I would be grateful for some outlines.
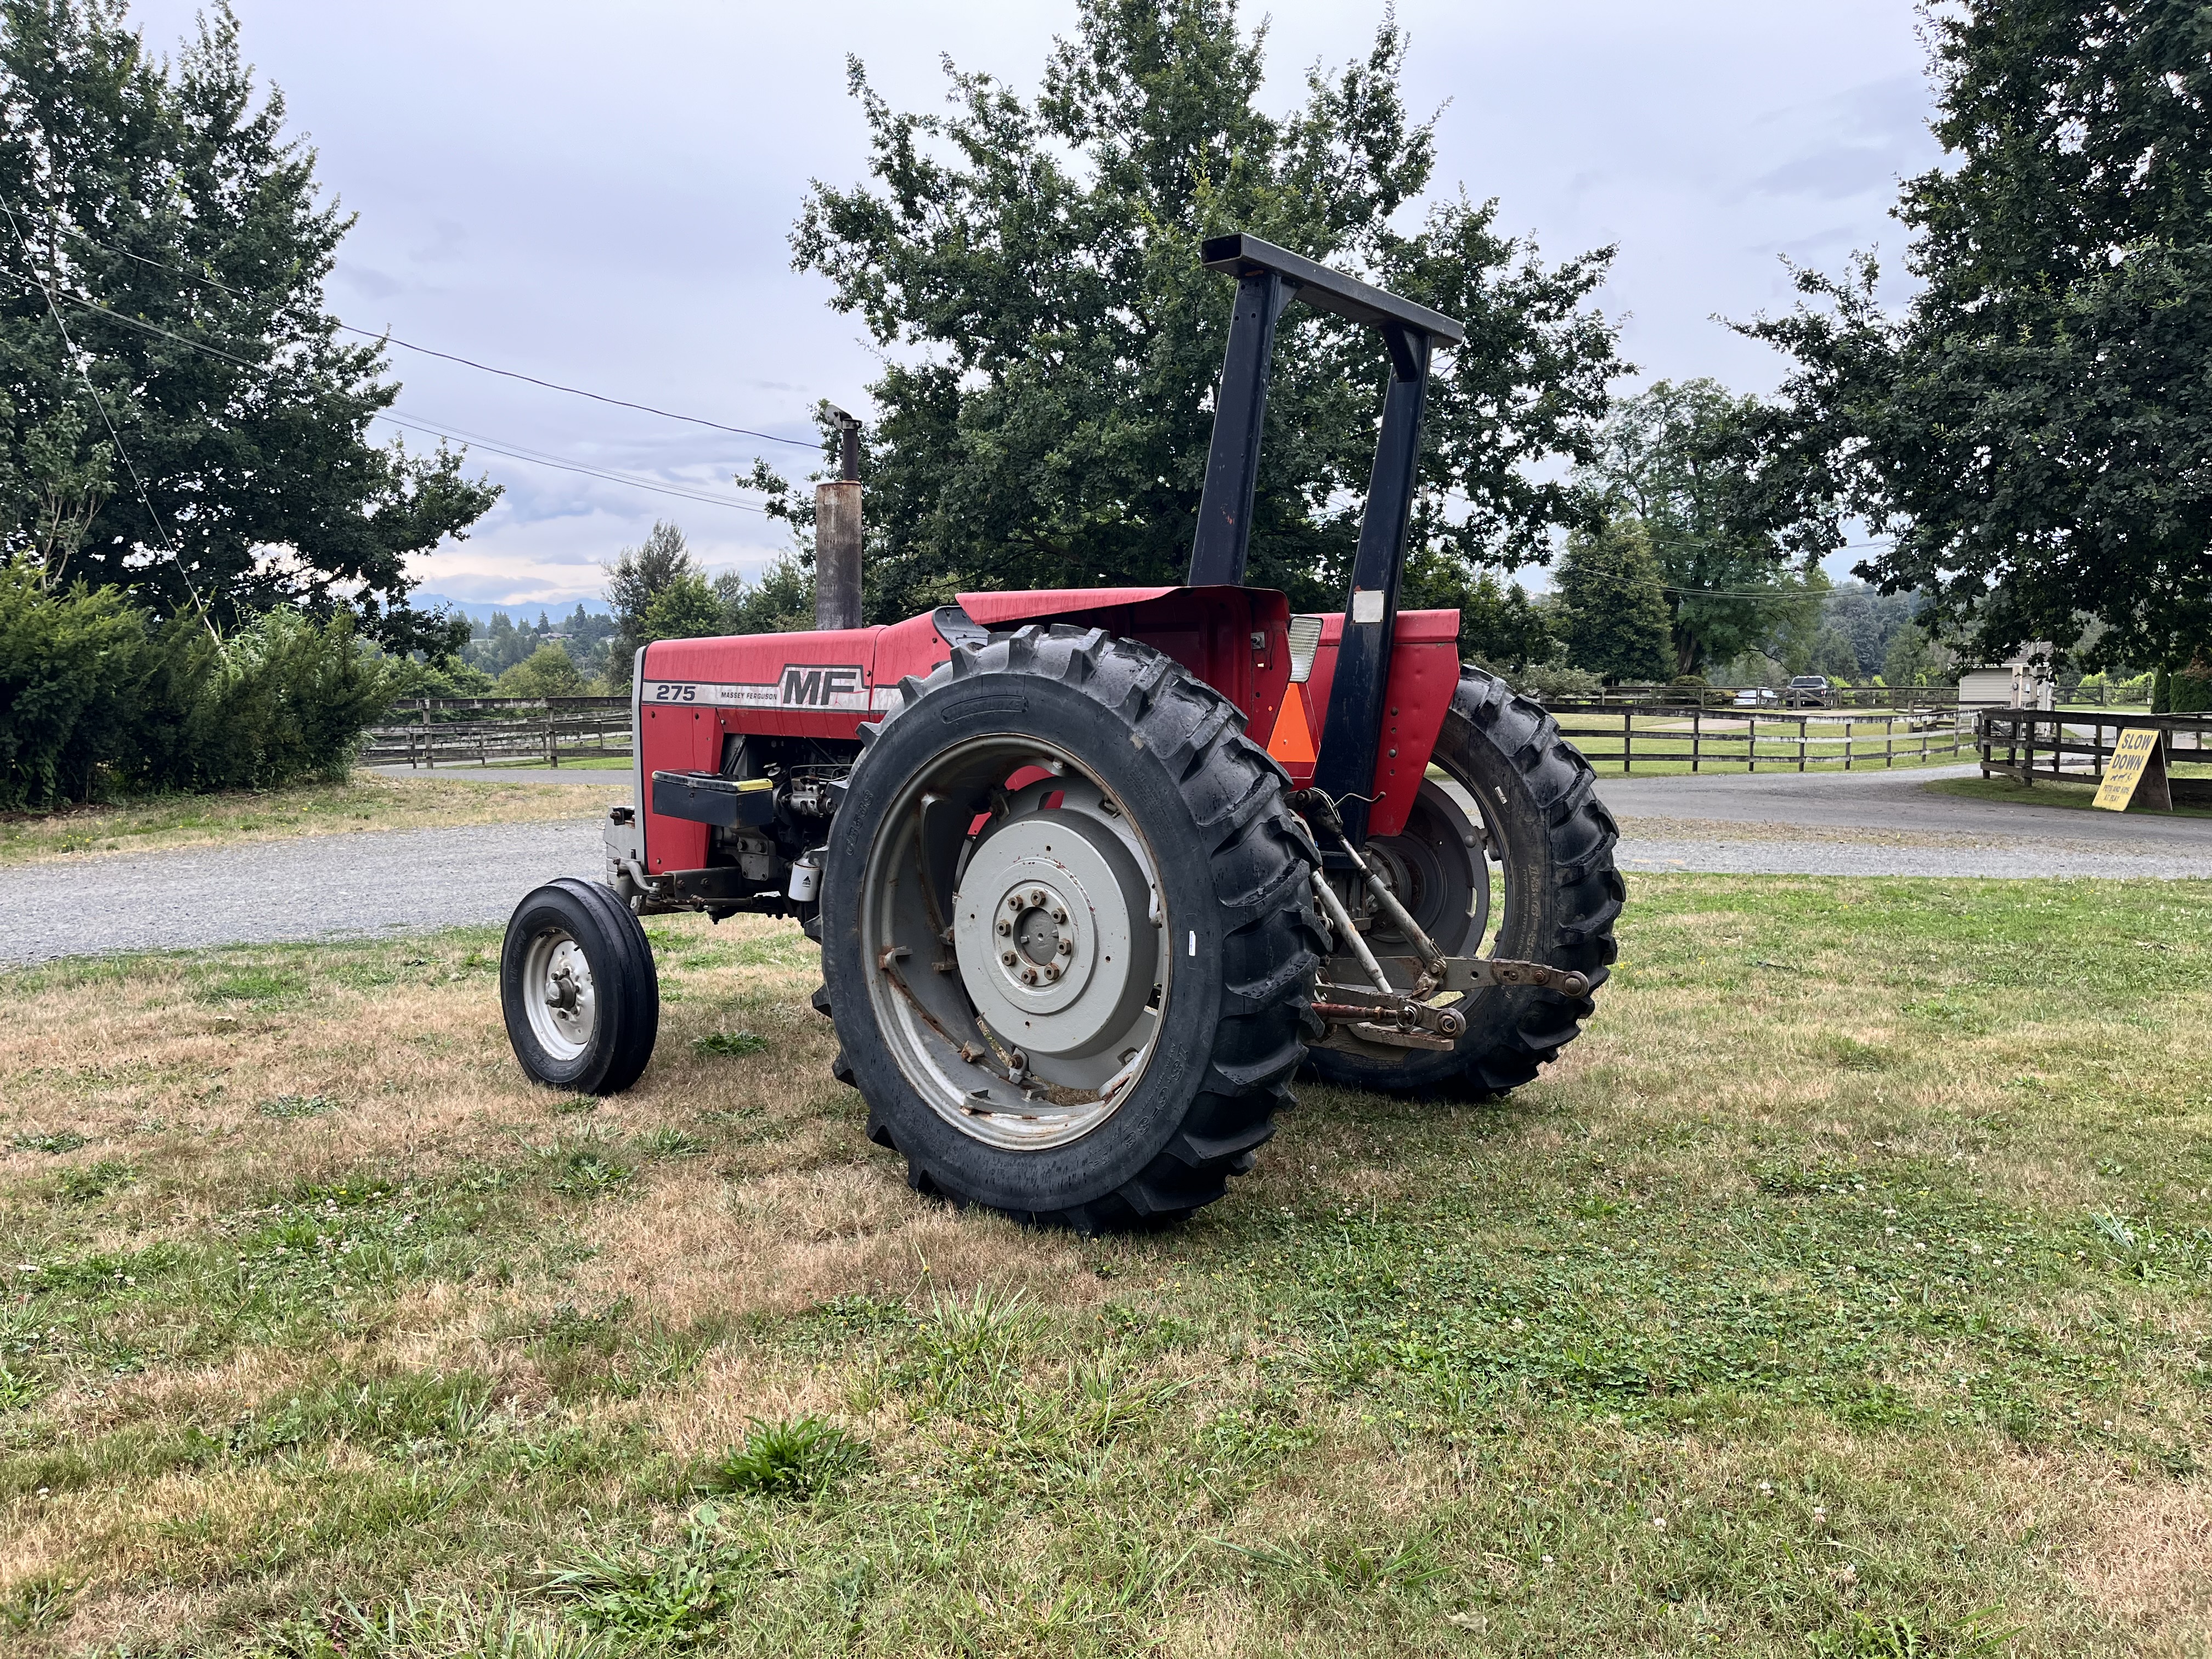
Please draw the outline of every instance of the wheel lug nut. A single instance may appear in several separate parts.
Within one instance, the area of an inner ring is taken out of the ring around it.
[[[1067,912],[1062,908],[1055,906],[1053,912],[1053,916],[1055,923],[1065,925],[1069,920]]]
[[[1004,964],[1012,966],[1017,959],[1015,952],[1012,951],[1006,951],[1001,952],[1001,960]]]
[[[1041,908],[1046,903],[1046,895],[1040,890],[1032,890],[1029,896],[1030,904],[1033,907]]]
[[[1049,981],[1055,981],[1061,975],[1061,970],[1057,964],[1048,964],[1043,970],[1044,976]]]
[[[1024,983],[1034,984],[1037,981],[1037,974],[1035,969],[1024,969],[1021,974],[1021,978]]]
[[[1057,942],[1057,952],[1061,955],[1072,955],[1074,946],[1073,939],[1062,935]]]
[[[1000,919],[996,925],[996,932],[1002,936],[1011,934],[1012,928],[1012,921],[1004,919]]]

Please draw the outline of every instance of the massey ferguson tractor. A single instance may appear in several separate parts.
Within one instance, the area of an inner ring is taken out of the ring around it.
[[[1616,831],[1585,763],[1541,709],[1457,657],[1457,612],[1398,610],[1431,351],[1464,337],[1462,324],[1245,234],[1206,241],[1204,264],[1238,279],[1187,585],[975,593],[891,626],[859,627],[857,551],[817,573],[828,615],[814,632],[655,641],[636,653],[633,692],[636,804],[611,811],[604,884],[561,879],[530,893],[509,921],[501,969],[505,1023],[525,1072],[564,1092],[619,1093],[646,1069],[659,1028],[658,976],[640,916],[676,910],[793,917],[822,949],[823,984],[813,1000],[838,1036],[833,1073],[866,1101],[869,1137],[904,1158],[917,1190],[1087,1232],[1188,1216],[1253,1165],[1302,1066],[1328,1082],[1382,1091],[1497,1094],[1528,1082],[1577,1033],[1614,957]],[[1293,298],[1381,331],[1393,368],[1344,611],[1293,616],[1283,592],[1243,585],[1274,331]]]

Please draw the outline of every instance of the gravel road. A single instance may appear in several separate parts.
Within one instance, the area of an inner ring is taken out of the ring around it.
[[[100,856],[0,871],[0,963],[31,963],[61,956],[349,936],[502,922],[525,891],[558,875],[596,876],[599,869],[600,821],[594,816],[563,821],[355,834],[164,853]],[[1930,771],[1607,781],[1600,795],[1623,823],[1620,864],[1626,871],[1873,876],[2212,878],[2212,820],[2168,819],[1983,803],[1921,793]],[[1965,775],[1970,769],[1943,769],[1932,775]]]
[[[601,820],[594,817],[416,830],[376,831],[151,854],[100,857],[0,871],[0,962],[28,963],[63,956],[313,939],[503,922],[524,892],[558,875],[598,876],[601,868]]]

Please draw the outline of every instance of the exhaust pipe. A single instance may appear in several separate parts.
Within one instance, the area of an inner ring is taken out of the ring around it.
[[[861,488],[857,474],[859,422],[848,414],[833,408],[830,411],[842,431],[841,478],[818,484],[816,490],[815,623],[816,629],[857,629],[861,625],[862,516]]]

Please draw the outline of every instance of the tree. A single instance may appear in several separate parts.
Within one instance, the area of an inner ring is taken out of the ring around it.
[[[368,423],[396,398],[379,343],[341,344],[338,322],[323,309],[322,287],[351,219],[320,199],[312,151],[285,132],[282,95],[257,96],[228,7],[219,4],[173,64],[148,59],[119,0],[0,0],[0,263],[13,279],[0,288],[0,543],[37,556],[51,579],[131,588],[166,615],[204,605],[218,626],[278,605],[323,613],[350,603],[387,645],[453,651],[466,628],[408,608],[409,557],[463,534],[497,499],[496,487],[463,477],[456,453],[422,457],[369,442]]]
[[[1913,231],[1907,264],[1922,289],[1895,316],[1877,302],[1875,262],[1862,257],[1842,278],[1801,272],[1805,301],[1791,314],[1747,326],[1796,359],[1785,391],[1850,479],[1854,501],[1895,544],[1858,568],[1888,592],[1916,587],[1929,598],[1929,620],[1995,656],[2027,640],[2046,639],[2091,666],[2130,661],[2189,662],[2212,633],[2212,66],[2205,10],[2193,0],[1963,0],[1927,14],[1944,162],[1905,185],[1898,215]]]
[[[1400,599],[1401,609],[1457,609],[1461,614],[1459,649],[1462,657],[1516,673],[1531,664],[1549,661],[1558,646],[1544,618],[1517,585],[1502,582],[1488,571],[1473,578],[1459,562],[1425,549],[1409,558]]]
[[[1246,229],[1467,320],[1467,343],[1440,356],[1427,417],[1413,541],[1465,569],[1543,561],[1554,528],[1595,522],[1588,494],[1547,463],[1589,459],[1615,361],[1613,327],[1586,307],[1611,250],[1550,266],[1496,228],[1496,204],[1445,198],[1408,234],[1392,223],[1431,183],[1433,125],[1408,118],[1400,88],[1404,37],[1386,20],[1365,58],[1332,74],[1310,73],[1303,105],[1282,117],[1259,109],[1263,40],[1239,33],[1235,0],[1080,0],[1075,33],[1056,43],[1033,101],[985,76],[948,70],[951,114],[896,113],[873,92],[856,59],[849,76],[870,133],[873,188],[815,185],[793,235],[796,264],[829,277],[836,309],[858,314],[888,358],[861,463],[869,494],[869,615],[890,619],[968,588],[1179,580],[1188,560],[1233,283],[1199,267],[1203,238]],[[1387,362],[1372,333],[1295,304],[1279,329],[1252,532],[1250,576],[1311,607],[1341,600]]]
[[[615,563],[605,568],[607,579],[605,592],[615,624],[608,665],[609,679],[627,678],[629,665],[636,649],[652,638],[672,636],[651,633],[645,619],[655,600],[670,586],[687,578],[705,584],[702,574],[689,550],[681,528],[670,521],[657,521],[643,543],[637,548],[623,550]]]
[[[1724,662],[1765,637],[1808,603],[1801,570],[1843,541],[1831,471],[1803,446],[1784,412],[1769,408],[1753,397],[1735,397],[1712,380],[1676,383],[1662,380],[1618,405],[1605,422],[1596,459],[1583,469],[1586,478],[1645,526],[1665,584],[1677,674]]]
[[[1660,588],[1660,574],[1645,526],[1632,519],[1571,537],[1558,575],[1558,605],[1562,615],[1559,631],[1571,664],[1595,673],[1608,683],[1663,681],[1670,677],[1674,656],[1666,606]]]
[[[735,635],[805,630],[813,628],[813,580],[796,556],[786,555],[768,567],[755,582],[748,583],[733,571],[715,578],[714,591],[724,609],[726,631]]]
[[[1908,687],[1949,682],[1956,678],[1955,658],[1915,623],[1908,622],[1893,634],[1881,667],[1884,680],[1891,687]]]
[[[548,644],[538,647],[528,658],[507,669],[498,679],[499,696],[528,697],[570,696],[586,694],[585,678],[566,650],[557,644]]]
[[[727,633],[728,618],[723,603],[712,584],[696,572],[686,572],[672,581],[653,598],[642,620],[642,640],[712,637]]]

